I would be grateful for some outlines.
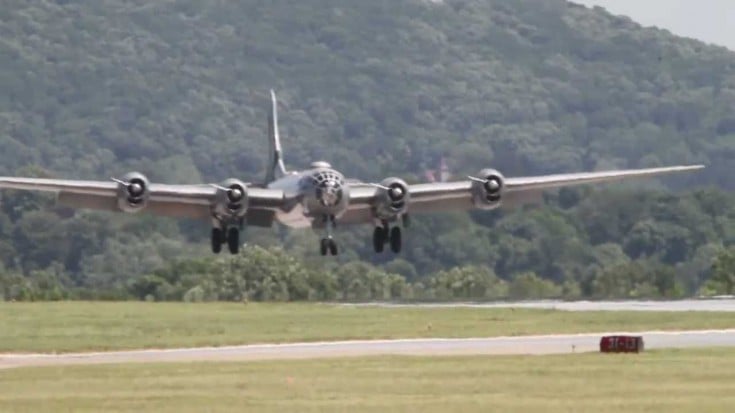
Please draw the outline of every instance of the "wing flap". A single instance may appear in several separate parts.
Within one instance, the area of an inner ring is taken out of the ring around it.
[[[142,213],[178,218],[203,219],[207,219],[211,217],[211,212],[209,206],[185,203],[151,200],[145,209],[141,210]],[[59,192],[57,199],[57,204],[63,206],[78,209],[88,209],[105,211],[120,212],[116,198],[103,195],[95,195],[64,192]]]
[[[340,225],[345,224],[349,225],[356,224],[362,224],[369,223],[373,222],[374,218],[372,208],[370,205],[361,204],[359,205],[350,205],[345,213],[340,217],[339,216],[338,222]]]
[[[62,191],[58,193],[57,200],[57,204],[66,207],[82,209],[89,209],[118,212],[119,210],[116,199],[113,197],[103,195],[83,194]]]
[[[142,210],[142,212],[161,216],[165,216],[177,218],[185,218],[201,220],[205,220],[211,218],[211,208],[207,205],[193,204],[177,202],[151,200],[146,208]]]

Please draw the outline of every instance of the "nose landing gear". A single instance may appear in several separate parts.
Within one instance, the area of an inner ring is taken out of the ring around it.
[[[331,255],[336,256],[338,253],[338,248],[336,242],[331,238],[322,238],[320,244],[320,251],[322,256],[326,256],[328,252]]]
[[[320,240],[320,252],[322,256],[326,256],[328,252],[331,256],[336,256],[338,253],[338,249],[337,244],[333,238],[332,234],[335,223],[335,218],[332,214],[324,217],[326,232],[326,236]]]

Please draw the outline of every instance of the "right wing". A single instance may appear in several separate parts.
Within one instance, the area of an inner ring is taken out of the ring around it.
[[[58,194],[57,203],[68,207],[120,212],[118,204],[118,183],[111,181],[90,181],[34,178],[0,177],[0,189],[9,189],[55,193]],[[150,183],[147,206],[141,211],[157,215],[183,218],[206,219],[211,218],[216,199],[217,190],[214,186],[205,184],[187,185],[175,185]],[[282,190],[251,187],[246,187],[249,202],[248,215],[252,214],[255,219],[252,225],[258,225],[260,221],[267,220],[268,213],[280,209],[284,204],[284,194]]]
[[[677,172],[691,171],[703,168],[703,165],[691,165],[643,169],[577,173],[507,178],[503,180],[504,191],[501,198],[503,207],[516,207],[524,204],[541,202],[544,190],[549,189],[587,184],[612,182],[630,178],[648,177]],[[475,209],[473,186],[477,183],[471,179],[466,181],[425,183],[409,185],[408,190],[410,196],[408,204],[408,213],[422,213],[467,210]],[[366,223],[373,222],[375,204],[378,199],[378,188],[366,184],[351,189],[348,211],[342,217],[338,222],[345,223]]]

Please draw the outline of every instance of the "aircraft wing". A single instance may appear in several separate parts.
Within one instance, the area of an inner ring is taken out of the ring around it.
[[[58,193],[58,203],[67,207],[120,212],[118,201],[119,184],[112,181],[90,181],[34,178],[0,177],[0,189],[9,189]],[[207,219],[212,217],[212,208],[216,202],[217,190],[214,186],[205,184],[187,185],[175,185],[151,183],[148,188],[149,196],[147,205],[142,211],[157,215],[184,218]],[[248,213],[252,209],[256,215],[262,219],[267,219],[264,212],[278,210],[284,204],[284,195],[282,190],[248,187],[247,192],[249,204]]]
[[[529,203],[537,203],[541,201],[543,191],[549,189],[587,184],[612,182],[632,178],[648,177],[671,173],[702,169],[703,165],[692,165],[642,169],[576,173],[521,177],[510,177],[503,180],[502,206],[510,208]],[[409,199],[407,213],[440,212],[445,211],[470,210],[476,207],[473,201],[473,185],[477,183],[473,180],[414,184],[408,186]],[[365,223],[374,221],[373,212],[378,201],[379,188],[364,186],[351,189],[349,209],[339,221],[343,223]]]

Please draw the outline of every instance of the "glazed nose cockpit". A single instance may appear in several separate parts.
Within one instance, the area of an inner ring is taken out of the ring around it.
[[[343,181],[341,177],[331,170],[324,170],[316,172],[313,176],[316,193],[316,197],[323,206],[328,207],[335,207],[341,203],[343,195]]]
[[[334,206],[338,204],[340,200],[341,194],[341,188],[337,182],[333,180],[326,180],[319,188],[320,192],[318,195],[321,201],[324,206]]]

